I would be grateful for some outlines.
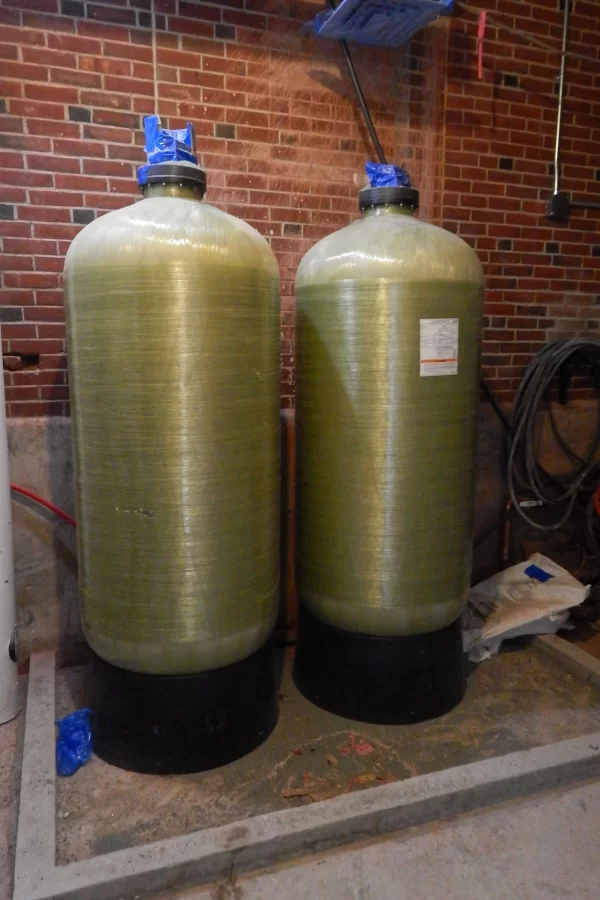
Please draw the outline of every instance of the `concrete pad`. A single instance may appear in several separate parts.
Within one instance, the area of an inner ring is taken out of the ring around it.
[[[12,893],[14,860],[18,817],[20,774],[23,749],[23,735],[24,731],[27,678],[22,676],[19,685],[19,691],[21,711],[14,719],[0,726],[0,898],[10,897]]]
[[[586,683],[600,685],[600,660],[590,654],[586,651],[556,635],[541,635],[536,638],[536,645],[555,658],[560,660],[562,665],[568,670],[583,678]]]
[[[299,694],[292,681],[290,653],[284,655],[280,690],[281,710],[278,726],[266,742],[250,754],[224,767],[198,774],[163,777],[130,773],[112,766],[95,757],[72,777],[56,779],[56,862],[61,865],[210,828],[283,809],[307,806],[315,802],[389,783],[600,731],[600,687],[585,683],[585,678],[567,670],[559,659],[528,645],[497,655],[471,671],[466,697],[456,709],[437,720],[404,726],[375,726],[348,720],[315,707]],[[74,667],[58,670],[56,682],[57,715],[61,716],[86,704],[84,669]]]
[[[254,875],[238,878],[234,874],[209,887],[168,893],[162,900],[343,900],[518,900],[596,900],[600,875],[597,834],[600,830],[600,783],[595,783],[502,805],[480,813],[467,815],[447,823],[435,822],[386,839],[316,856]]]
[[[178,888],[244,873],[287,860],[456,815],[566,783],[600,775],[600,732],[590,735],[365,790],[301,808],[273,812],[220,827],[112,853],[60,867],[55,865],[54,776],[54,679],[51,654],[33,655],[26,727],[15,879],[15,900],[107,900]]]
[[[55,866],[55,754],[54,727],[55,657],[53,653],[46,652],[34,655],[30,669],[27,700],[16,852],[15,859],[15,896],[33,897],[36,890]]]

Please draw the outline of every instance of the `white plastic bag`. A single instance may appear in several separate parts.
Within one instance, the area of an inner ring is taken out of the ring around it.
[[[528,560],[502,571],[471,588],[466,608],[463,616],[464,648],[471,660],[480,661],[497,652],[502,640],[524,634],[555,633],[566,620],[569,608],[576,606],[583,602],[589,594],[589,586],[584,586],[564,569],[543,555],[536,553]]]

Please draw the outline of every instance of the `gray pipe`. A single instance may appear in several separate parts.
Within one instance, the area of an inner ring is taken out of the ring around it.
[[[559,193],[560,187],[560,157],[562,121],[565,85],[566,55],[568,40],[571,6],[571,0],[564,0],[565,4],[563,23],[563,28],[559,82],[558,108],[554,160],[554,194]]]

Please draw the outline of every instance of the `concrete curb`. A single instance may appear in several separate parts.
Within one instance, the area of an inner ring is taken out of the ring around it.
[[[536,637],[536,645],[555,658],[560,658],[567,669],[579,676],[584,678],[586,683],[600,684],[600,661],[586,651],[556,635],[544,635]]]
[[[32,655],[26,729],[16,865],[14,900],[110,900],[202,884],[230,875],[238,875],[298,857],[455,815],[570,782],[600,775],[600,733],[406,780],[298,808],[270,813],[219,827],[58,867],[55,863],[54,780],[54,698],[49,704],[50,682],[54,690],[53,654]]]

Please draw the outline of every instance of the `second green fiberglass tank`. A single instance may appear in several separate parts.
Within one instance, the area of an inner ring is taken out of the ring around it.
[[[469,589],[480,337],[483,287],[482,270],[475,253],[458,237],[413,217],[418,195],[409,185],[374,186],[360,193],[361,219],[317,243],[302,260],[297,275],[297,536],[296,574],[301,607],[318,622],[343,632],[381,638],[418,636],[443,629],[458,620]]]

